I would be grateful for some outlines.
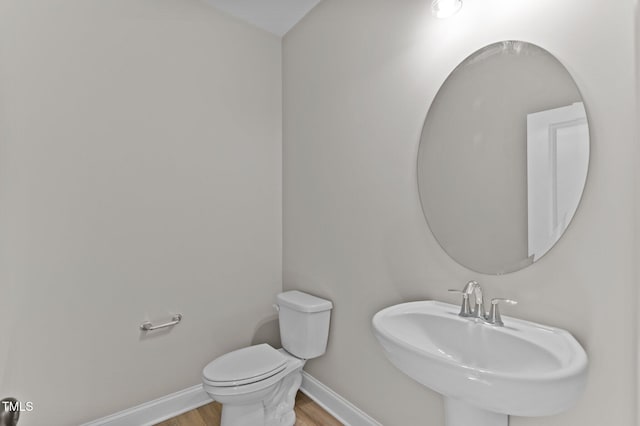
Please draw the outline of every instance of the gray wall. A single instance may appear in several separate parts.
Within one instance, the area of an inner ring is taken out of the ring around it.
[[[371,331],[370,320],[375,311],[392,304],[419,299],[457,300],[446,293],[446,288],[461,287],[468,279],[479,279],[490,296],[508,296],[521,302],[507,313],[570,330],[586,348],[590,358],[589,384],[577,407],[562,415],[541,419],[514,418],[512,426],[633,425],[635,421],[636,389],[636,328],[634,312],[636,299],[635,188],[637,161],[635,116],[634,1],[603,2],[596,0],[468,1],[454,19],[436,21],[430,14],[430,1],[326,0],[285,37],[283,49],[284,100],[284,287],[303,289],[335,301],[328,354],[307,364],[309,372],[387,426],[414,424],[443,425],[442,398],[408,379],[386,361]],[[556,56],[574,76],[588,109],[592,142],[591,165],[582,204],[562,240],[539,262],[523,271],[501,276],[487,276],[471,272],[455,263],[441,249],[427,228],[420,208],[415,169],[420,132],[428,107],[444,79],[459,62],[482,46],[504,39],[518,39],[538,44]]]
[[[274,315],[270,305],[281,287],[281,39],[224,16],[196,0],[0,0],[0,313],[3,329],[0,345],[0,393],[33,402],[34,412],[23,414],[20,425],[76,425],[200,383],[202,366],[222,353],[249,344],[261,330],[261,323]],[[171,312],[182,312],[185,320],[175,329],[144,338],[137,327],[145,320],[167,321]]]

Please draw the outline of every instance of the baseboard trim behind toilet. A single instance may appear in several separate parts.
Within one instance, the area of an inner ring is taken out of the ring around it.
[[[83,426],[151,426],[212,402],[200,384],[189,388],[96,420],[80,425]],[[302,371],[303,380],[300,390],[338,420],[346,426],[382,426],[382,425],[312,376]]]
[[[321,382],[303,370],[302,374],[303,378],[300,390],[338,420],[346,426],[383,426],[378,422]]]
[[[203,389],[202,383],[191,387],[128,409],[81,425],[79,426],[151,426],[163,421],[174,417],[212,402],[210,398]]]

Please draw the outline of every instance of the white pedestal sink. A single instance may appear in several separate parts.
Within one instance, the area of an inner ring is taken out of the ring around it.
[[[576,402],[585,388],[587,376],[587,357],[583,348],[567,331],[509,317],[503,317],[505,327],[498,327],[458,316],[460,307],[435,301],[422,301],[399,304],[382,310],[373,317],[373,330],[389,360],[400,370],[421,384],[442,394],[445,398],[446,426],[508,426],[508,415],[527,416],[548,416],[567,410]]]

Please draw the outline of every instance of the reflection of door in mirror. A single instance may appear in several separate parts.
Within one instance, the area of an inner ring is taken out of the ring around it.
[[[561,236],[568,225],[578,206],[586,179],[589,155],[588,128],[585,109],[581,101],[568,106],[527,114],[527,178],[528,200],[528,255],[535,261],[549,250]]]

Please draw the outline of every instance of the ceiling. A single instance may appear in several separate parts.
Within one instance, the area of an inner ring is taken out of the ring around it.
[[[205,2],[225,12],[279,36],[283,36],[313,8],[322,0],[205,0]]]

